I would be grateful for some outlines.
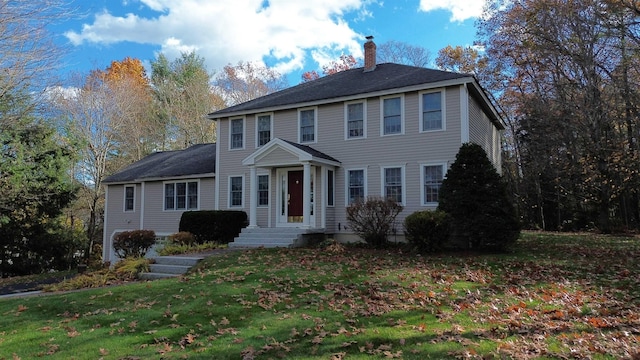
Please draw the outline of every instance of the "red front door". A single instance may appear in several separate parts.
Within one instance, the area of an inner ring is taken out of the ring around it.
[[[288,222],[302,222],[303,210],[303,171],[288,171],[288,178]]]

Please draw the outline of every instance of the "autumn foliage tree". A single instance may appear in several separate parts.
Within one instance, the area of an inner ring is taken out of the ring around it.
[[[220,96],[225,100],[226,105],[230,106],[245,102],[283,89],[287,86],[285,78],[275,70],[255,63],[241,61],[234,65],[229,64],[224,67],[222,72],[215,78],[215,88]]]
[[[356,67],[358,64],[357,60],[355,59],[353,55],[344,55],[344,54],[340,56],[339,60],[330,62],[329,64],[323,66],[323,75],[329,75],[334,74],[338,72],[348,70]],[[319,74],[314,70],[313,70],[302,73],[302,81],[305,82],[311,81],[320,78],[320,74]]]
[[[640,59],[638,52],[640,28],[635,3],[603,0],[568,1],[552,0],[519,0],[506,3],[502,1],[490,1],[489,13],[480,24],[481,35],[486,46],[490,67],[499,71],[495,84],[501,88],[499,98],[516,122],[514,134],[519,148],[518,167],[521,208],[532,226],[548,229],[580,229],[594,227],[606,232],[623,228],[637,228],[640,224],[640,204],[638,198],[640,179],[636,164],[640,161],[637,117],[640,112],[639,71]]]

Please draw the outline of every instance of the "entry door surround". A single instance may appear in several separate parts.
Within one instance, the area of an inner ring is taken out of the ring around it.
[[[289,168],[280,168],[276,170],[277,185],[276,189],[277,193],[276,216],[277,220],[276,227],[315,227],[315,215],[313,209],[313,196],[315,184],[313,180],[315,173],[315,167],[309,167],[307,171],[309,172],[308,177],[310,183],[311,189],[306,189],[307,185],[305,182],[306,177],[304,168],[296,167]],[[309,206],[310,210],[306,211],[305,206]],[[309,195],[304,194],[309,191]],[[304,219],[306,215],[309,219]],[[306,200],[305,196],[309,197]]]

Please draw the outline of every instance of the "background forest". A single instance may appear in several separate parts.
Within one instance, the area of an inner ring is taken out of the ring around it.
[[[114,59],[107,68],[69,75],[64,88],[55,76],[58,56],[65,50],[52,43],[46,26],[70,14],[63,1],[47,0],[47,7],[37,2],[11,1],[0,2],[0,119],[0,277],[63,268],[100,256],[104,199],[103,178],[155,151],[182,149],[196,143],[215,142],[215,124],[204,117],[207,113],[294,85],[272,69],[245,62],[228,65],[221,69],[206,69],[203,58],[193,51],[171,61],[161,53],[151,64],[150,74],[136,58]],[[478,27],[476,47],[445,47],[432,57],[427,49],[395,41],[378,44],[378,62],[394,62],[474,74],[492,99],[508,127],[503,140],[503,172],[525,228],[562,231],[595,230],[603,232],[636,231],[640,225],[640,94],[639,90],[640,72],[640,2],[633,0],[491,0]],[[345,54],[318,72],[310,69],[299,81],[308,81],[360,65],[361,60]]]

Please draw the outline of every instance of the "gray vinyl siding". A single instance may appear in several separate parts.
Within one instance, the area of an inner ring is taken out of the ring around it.
[[[164,210],[164,187],[165,181],[145,182],[145,210],[143,228],[153,230],[157,233],[163,233],[170,234],[178,231],[180,219],[184,210]],[[199,206],[198,210],[212,210],[214,207],[214,190],[215,182],[213,178],[205,178],[201,179],[180,179],[175,181],[181,182],[198,181]],[[169,180],[166,182],[172,182],[175,180]]]
[[[103,252],[108,258],[103,259],[106,261],[113,261],[114,255],[112,245],[112,240],[114,235],[119,232],[140,229],[141,211],[141,200],[142,188],[141,184],[116,184],[107,186],[107,194],[105,208],[106,217],[104,227],[104,235],[110,240],[107,242],[103,242]],[[135,186],[134,195],[134,211],[124,211],[124,192],[125,186],[131,186]]]
[[[380,96],[366,98],[365,138],[345,139],[345,101],[316,107],[317,115],[316,142],[307,145],[334,158],[341,163],[335,170],[335,207],[326,207],[325,232],[330,233],[350,233],[343,228],[346,224],[346,171],[350,169],[366,169],[366,196],[382,196],[382,167],[400,167],[404,169],[403,192],[404,210],[397,219],[396,232],[402,235],[404,218],[415,211],[427,209],[421,202],[421,173],[423,164],[440,163],[450,166],[461,145],[461,109],[466,107],[460,86],[453,86],[445,89],[444,130],[439,131],[421,132],[420,95],[418,91],[404,93],[403,135],[380,136],[381,113]],[[220,132],[218,149],[222,152],[219,157],[218,178],[220,209],[228,207],[228,176],[244,176],[243,190],[244,194],[243,210],[249,213],[249,168],[242,165],[242,161],[256,151],[255,144],[255,115],[246,116],[245,150],[228,151],[228,118],[221,119],[218,128]],[[499,163],[499,133],[473,100],[469,98],[469,133],[470,140],[481,144]],[[273,112],[273,137],[298,143],[298,109]],[[274,169],[271,173],[269,215],[264,208],[257,208],[257,221],[259,226],[276,226],[276,178]],[[317,167],[315,180],[314,211],[317,227],[322,225],[322,205],[326,200],[326,185],[322,181],[321,171]],[[291,159],[292,155],[283,150],[276,150],[260,159],[260,164],[276,163]]]
[[[475,99],[470,98],[469,105],[470,118],[469,123],[470,141],[482,146],[485,150],[489,158],[496,167],[498,171],[500,171],[501,157],[500,134],[496,127],[492,124]]]

